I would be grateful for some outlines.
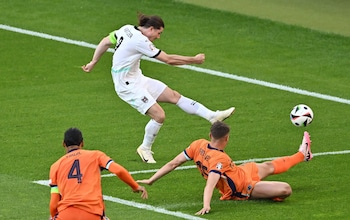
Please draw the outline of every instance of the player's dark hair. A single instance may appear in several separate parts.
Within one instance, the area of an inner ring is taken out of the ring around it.
[[[69,128],[64,134],[64,142],[67,147],[70,146],[76,145],[78,146],[82,143],[83,139],[82,132],[77,128]]]
[[[225,137],[230,131],[230,127],[224,123],[219,121],[218,121],[214,123],[213,123],[210,130],[211,134],[213,138],[218,139]]]
[[[148,28],[149,27],[154,27],[155,29],[159,29],[163,27],[164,29],[164,23],[160,16],[154,15],[147,15],[140,13],[138,13],[138,25],[142,27]]]

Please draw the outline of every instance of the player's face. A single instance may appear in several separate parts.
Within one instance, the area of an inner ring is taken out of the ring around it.
[[[157,39],[159,39],[162,33],[164,28],[162,27],[159,29],[157,29],[153,27],[151,27],[149,33],[147,37],[148,37],[151,42],[152,42]]]

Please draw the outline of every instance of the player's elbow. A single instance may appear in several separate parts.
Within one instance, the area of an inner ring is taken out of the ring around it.
[[[162,51],[156,58],[160,61],[166,64],[171,65],[178,65],[178,60],[175,55],[171,55],[167,54],[166,53]]]
[[[169,163],[173,170],[174,169],[178,167],[184,163],[185,162],[187,161],[183,161],[177,158],[174,159],[174,160]]]
[[[174,161],[170,161],[167,165],[170,169],[171,170],[173,170],[177,168],[180,164],[178,162]]]

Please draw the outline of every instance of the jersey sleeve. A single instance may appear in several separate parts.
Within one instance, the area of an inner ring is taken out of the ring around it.
[[[193,143],[189,145],[183,152],[185,156],[188,161],[191,160],[193,160],[195,155],[195,153]]]
[[[226,172],[226,171],[230,169],[231,163],[231,162],[228,157],[226,157],[223,153],[222,155],[216,158],[212,158],[215,160],[210,162],[210,167],[208,167],[209,173],[212,172],[216,173],[221,175],[222,174]]]
[[[153,58],[159,55],[161,51],[160,49],[156,48],[152,42],[147,39],[145,40],[139,40],[136,46],[137,51],[138,51],[143,54],[149,57],[151,57]]]
[[[194,141],[183,151],[185,156],[187,160],[193,160],[199,152],[199,151],[198,147],[199,149],[201,145],[204,141],[205,142],[207,141],[203,139],[199,139],[199,140]]]
[[[58,166],[58,162],[54,163],[50,168],[49,179],[49,185],[52,189],[52,187],[56,187],[57,189],[57,176]]]
[[[96,154],[97,154],[96,158],[97,158],[99,166],[101,167],[99,168],[107,169],[108,171],[108,167],[110,163],[110,162],[114,161],[113,160],[103,152],[101,151],[96,150],[95,153]]]

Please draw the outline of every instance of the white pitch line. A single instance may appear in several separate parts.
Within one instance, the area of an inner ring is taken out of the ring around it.
[[[163,208],[156,207],[149,205],[141,203],[138,203],[130,201],[117,198],[109,196],[104,195],[103,197],[104,199],[105,200],[130,206],[138,208],[152,211],[168,215],[170,215],[185,219],[192,220],[202,220],[205,218],[202,218],[186,214],[179,212],[170,211]]]
[[[177,66],[177,67],[190,70],[217,76],[231,79],[244,82],[262,86],[276,89],[289,92],[308,96],[331,101],[350,105],[350,100],[343,98],[319,93],[291,87],[264,81],[236,75],[234,74],[227,73],[188,65]],[[0,24],[0,29],[6,30],[19,33],[38,37],[57,41],[89,48],[95,49],[98,45],[91,44],[86,42],[68,39],[63,37],[60,37],[38,32],[23,29],[2,24]],[[165,64],[157,60],[147,57],[143,57],[143,59],[153,62]],[[107,52],[114,52],[114,50],[110,48]]]

